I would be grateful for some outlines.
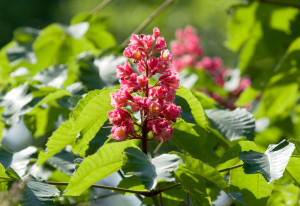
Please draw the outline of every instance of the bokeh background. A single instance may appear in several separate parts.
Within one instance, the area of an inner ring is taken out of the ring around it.
[[[228,19],[228,14],[230,6],[237,2],[237,0],[215,0],[211,1],[203,0],[175,0],[172,4],[156,17],[143,32],[148,33],[152,33],[152,28],[156,26],[160,28],[162,33],[168,42],[174,38],[174,33],[176,29],[185,27],[187,25],[191,25],[195,27],[201,37],[204,50],[204,55],[211,56],[218,56],[222,58],[226,66],[233,67],[234,63],[235,55],[224,47],[226,36],[226,23]],[[0,48],[12,40],[14,30],[19,27],[26,26],[41,29],[54,22],[65,24],[69,24],[72,17],[79,13],[92,11],[102,0],[13,0],[0,0]],[[109,18],[108,30],[113,34],[119,44],[125,40],[152,12],[162,4],[165,0],[153,0],[149,1],[139,0],[114,0],[99,13]]]

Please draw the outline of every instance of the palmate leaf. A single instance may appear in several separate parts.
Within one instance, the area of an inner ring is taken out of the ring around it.
[[[69,184],[67,188],[67,192],[63,195],[70,196],[77,196],[81,194],[93,184],[111,174],[121,169],[122,163],[122,156],[123,156],[122,152],[128,147],[136,147],[133,141],[129,140],[129,141],[118,142],[106,144],[101,147],[96,153],[84,159],[79,168],[71,179]]]
[[[180,86],[176,93],[180,98],[179,98],[174,102],[176,103],[182,107],[182,118],[187,122],[192,123],[196,123],[205,129],[208,127],[208,123],[203,109],[201,104],[198,100],[192,93],[190,90],[182,86]],[[191,113],[193,117],[186,116],[184,116],[188,114]],[[182,98],[184,99],[179,99]]]
[[[248,138],[249,139],[253,139],[254,135],[255,127],[255,121],[252,114],[250,113],[245,109],[238,108],[232,111],[226,110],[219,110],[213,109],[209,110],[205,110],[205,112],[211,124],[212,128],[216,129],[218,131],[227,139],[231,141],[238,139],[239,139],[244,136]]]
[[[244,170],[246,174],[253,174],[257,172],[260,172],[269,184],[272,180],[278,180],[283,174],[286,167],[295,148],[295,145],[284,140],[278,144],[271,144],[267,149],[265,153],[253,152],[255,151],[241,152],[239,155],[239,159],[243,160],[245,164],[244,166]]]
[[[182,163],[182,159],[178,156],[174,154],[164,154],[157,157],[151,159],[147,156],[140,150],[136,148],[128,148],[124,150],[123,162],[122,165],[122,170],[127,174],[133,174],[139,177],[144,185],[146,189],[150,189],[155,188],[156,184],[161,180],[164,180],[170,182],[176,180],[172,173],[174,171],[178,168],[178,163]]]
[[[73,149],[74,153],[79,153],[81,148],[85,145],[95,136],[98,131],[108,118],[107,112],[112,108],[109,103],[110,99],[108,95],[116,90],[112,89],[104,89],[102,90],[97,90],[89,92],[84,98],[80,100],[71,115],[71,118],[66,122],[60,125],[60,126],[52,135],[49,139],[46,145],[47,147],[46,152],[40,152],[38,160],[38,165],[40,165],[48,159],[57,153],[61,150],[66,146],[75,142]],[[81,136],[80,136],[75,143],[76,138],[81,131],[83,131]]]

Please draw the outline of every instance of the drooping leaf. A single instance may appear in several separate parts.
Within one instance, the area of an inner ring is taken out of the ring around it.
[[[272,180],[278,180],[283,174],[286,167],[295,148],[295,145],[284,140],[278,144],[273,144],[269,146],[265,153],[260,153],[252,151],[244,152],[239,153],[239,159],[243,160],[245,164],[244,169],[246,174],[253,174],[257,172],[260,172],[269,184]]]
[[[196,97],[192,94],[190,90],[182,86],[180,86],[178,90],[176,92],[179,97],[183,98],[186,102],[184,105],[178,104],[181,105],[183,114],[182,113],[182,117],[186,122],[195,123],[193,122],[192,122],[188,119],[185,118],[185,113],[190,113],[192,114],[194,119],[195,119],[195,122],[203,128],[206,129],[208,125],[208,123],[203,109],[201,104]]]
[[[248,138],[249,139],[253,139],[254,135],[255,127],[255,121],[252,114],[250,113],[245,109],[238,108],[233,111],[225,110],[205,110],[205,112],[207,116],[210,121],[212,127],[218,131],[227,139],[231,141],[238,139],[239,139],[244,136]]]
[[[147,156],[143,152],[136,148],[128,148],[124,150],[123,162],[122,165],[122,170],[127,174],[133,174],[139,177],[144,185],[146,189],[151,189],[155,187],[157,183],[162,180],[172,182],[170,181],[175,181],[172,172],[178,168],[178,163],[182,163],[181,158],[176,155],[172,154],[164,154],[154,158],[152,160]]]
[[[118,142],[106,144],[101,147],[96,153],[84,159],[79,168],[71,179],[69,184],[67,188],[67,192],[63,195],[70,196],[77,196],[81,194],[93,184],[111,174],[121,169],[122,163],[122,152],[128,147],[135,147],[135,144],[131,141]]]

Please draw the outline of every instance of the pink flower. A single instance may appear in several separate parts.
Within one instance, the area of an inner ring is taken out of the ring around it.
[[[175,104],[171,104],[167,106],[163,111],[164,117],[168,120],[173,121],[171,122],[176,122],[176,120],[180,115],[181,111],[181,107],[179,106],[173,105]]]
[[[115,93],[111,93],[110,95],[111,99],[111,104],[114,108],[126,106],[129,100],[132,100],[132,96],[130,94],[126,89],[122,88],[121,89],[116,91]]]
[[[147,127],[151,132],[152,130],[153,135],[156,136],[157,141],[162,141],[164,142],[169,141],[173,133],[173,127],[171,126],[171,122],[167,120],[163,119],[157,119],[155,120],[149,121]]]
[[[129,79],[127,80],[123,80],[121,79],[119,80],[121,84],[121,87],[125,89],[126,90],[131,93],[135,91],[138,91],[136,90],[140,87],[139,86],[137,82],[137,75],[138,74],[135,73],[131,74]]]
[[[251,85],[251,83],[250,79],[246,78],[242,78],[240,82],[238,87],[232,92],[234,95],[238,95]]]
[[[128,62],[126,62],[124,67],[123,67],[119,65],[117,65],[117,70],[116,72],[118,77],[120,77],[120,79],[126,79],[130,78],[130,75],[134,73],[134,72],[130,66]]]
[[[163,37],[158,37],[156,41],[156,43],[153,48],[153,50],[157,50],[155,51],[159,52],[164,48],[166,47],[166,43]]]
[[[155,39],[159,37],[161,34],[160,35],[160,31],[156,26],[153,30],[153,35]]]
[[[128,111],[118,107],[114,110],[113,110],[108,113],[108,116],[110,116],[109,121],[114,125],[118,125],[122,123],[122,122],[126,120],[131,119],[131,116]]]
[[[176,72],[174,72],[170,70],[166,70],[165,74],[164,74],[159,78],[159,82],[160,81],[162,85],[166,85],[171,88],[174,89],[178,89],[179,85],[179,74]]]
[[[126,140],[129,136],[130,134],[134,134],[135,132],[134,126],[133,125],[130,121],[126,120],[122,122],[121,123],[121,124],[117,126],[113,126],[111,130],[112,136],[113,138],[117,140],[122,141]]]

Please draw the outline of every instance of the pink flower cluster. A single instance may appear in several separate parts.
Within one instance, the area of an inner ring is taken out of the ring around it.
[[[178,72],[187,67],[192,67],[197,69],[201,69],[205,70],[207,74],[211,77],[218,86],[223,87],[226,81],[227,77],[231,70],[231,69],[223,67],[221,58],[216,57],[214,58],[204,57],[200,60],[199,60],[202,54],[202,49],[199,44],[201,39],[195,34],[195,29],[191,26],[186,26],[184,30],[178,29],[175,34],[177,40],[171,41],[171,51],[173,55],[172,64],[172,69]],[[250,86],[251,82],[248,78],[242,78],[240,82],[238,87],[233,91],[229,93],[227,98],[220,97],[217,93],[213,93],[209,91],[203,91],[220,103],[229,108],[234,108],[234,104],[238,97],[246,88]]]
[[[153,35],[140,35],[133,34],[130,40],[129,46],[124,51],[124,56],[132,60],[133,63],[137,64],[138,73],[134,71],[128,62],[123,66],[117,65],[117,75],[122,88],[110,95],[111,99],[111,104],[115,109],[109,112],[110,121],[113,125],[111,132],[114,139],[122,141],[128,139],[142,139],[144,134],[152,133],[153,137],[146,140],[148,141],[152,140],[157,141],[168,141],[171,137],[173,133],[173,129],[171,125],[180,115],[181,111],[181,107],[173,104],[175,98],[176,90],[179,86],[179,74],[168,69],[171,59],[171,53],[165,49],[166,43],[163,37],[160,37],[160,32],[158,28],[153,28]],[[156,74],[160,76],[157,82],[153,85],[149,85],[149,79]],[[141,122],[137,122],[133,119],[132,114],[140,112],[141,118]],[[153,55],[159,53],[158,58]]]
[[[199,45],[200,41],[200,39],[195,33],[195,29],[191,26],[186,26],[185,30],[179,29],[175,32],[176,40],[172,41],[171,44],[171,51],[174,56],[172,60],[172,69],[178,72],[184,68],[189,66],[191,67],[195,67],[197,63],[198,60],[202,54],[202,49]]]

